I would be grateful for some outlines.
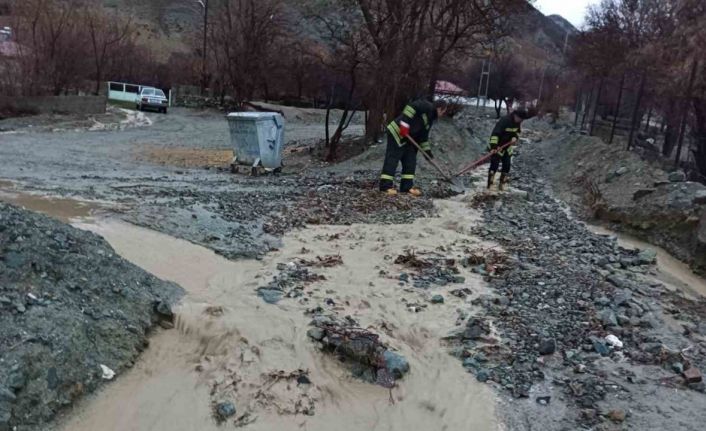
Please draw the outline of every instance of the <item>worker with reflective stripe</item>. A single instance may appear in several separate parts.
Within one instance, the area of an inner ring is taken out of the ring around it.
[[[498,121],[494,128],[488,145],[488,149],[492,154],[490,161],[490,166],[487,187],[490,188],[494,183],[495,175],[502,161],[502,165],[499,189],[503,190],[504,186],[509,182],[509,176],[515,143],[517,143],[521,132],[521,122],[529,117],[527,111],[523,109],[518,109]],[[510,142],[514,144],[500,151],[497,149]]]
[[[446,113],[447,103],[442,100],[432,103],[424,99],[420,99],[405,106],[401,114],[387,126],[387,147],[380,182],[380,190],[390,195],[396,195],[397,191],[394,187],[394,179],[398,164],[401,162],[402,168],[400,191],[404,193],[409,193],[415,196],[421,196],[421,191],[414,186],[416,167],[417,148],[409,142],[409,137],[415,140],[430,158],[433,158],[429,137],[430,130],[435,121]]]

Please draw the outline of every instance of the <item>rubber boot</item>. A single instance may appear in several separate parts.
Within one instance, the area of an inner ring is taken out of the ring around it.
[[[501,173],[499,185],[499,190],[503,191],[508,183],[509,183],[509,174],[503,173]]]
[[[418,197],[422,195],[422,193],[420,189],[414,187],[410,189],[408,193],[413,196],[416,197]]]
[[[488,176],[487,187],[489,190],[494,183],[494,181],[496,172],[492,171],[490,171]]]

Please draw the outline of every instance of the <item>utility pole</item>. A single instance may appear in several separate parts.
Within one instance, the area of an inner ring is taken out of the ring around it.
[[[541,100],[544,82],[547,66],[545,65],[543,70],[540,82],[538,98],[537,99],[537,105],[538,107],[541,103]]]
[[[480,111],[480,104],[481,96],[483,99],[485,109],[485,103],[487,99],[488,95],[489,88],[490,70],[490,59],[484,59],[482,63],[482,68],[480,78],[477,100],[477,111]],[[483,84],[485,81],[485,88],[483,91]]]
[[[203,35],[202,58],[201,85],[200,93],[203,97],[206,85],[207,52],[207,40],[208,18],[208,10],[209,0],[197,0],[203,9]]]

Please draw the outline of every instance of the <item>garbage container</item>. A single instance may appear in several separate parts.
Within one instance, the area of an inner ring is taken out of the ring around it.
[[[227,120],[229,125],[231,142],[234,149],[234,158],[231,166],[232,172],[237,172],[239,164],[251,167],[253,174],[257,174],[258,168],[262,167],[268,170],[280,170],[282,165],[282,150],[284,139],[284,118],[280,114],[273,112],[239,112],[227,114]]]

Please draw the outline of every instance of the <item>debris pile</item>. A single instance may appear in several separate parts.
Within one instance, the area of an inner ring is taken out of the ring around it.
[[[280,272],[265,286],[257,288],[257,294],[266,302],[270,304],[274,304],[280,301],[283,297],[290,298],[298,298],[303,296],[305,287],[309,284],[327,279],[323,276],[312,272],[307,268],[302,265],[295,262],[290,262],[286,264],[280,263],[277,268]]]
[[[381,342],[378,335],[368,330],[359,328],[353,318],[340,319],[334,316],[316,315],[311,323],[312,327],[307,334],[313,340],[319,342],[323,350],[334,354],[343,362],[349,365],[354,375],[367,381],[389,388],[393,387],[396,380],[401,379],[409,370],[409,364],[404,357],[388,348],[385,344]]]
[[[465,277],[461,276],[459,268],[456,260],[444,257],[429,254],[429,256],[424,258],[419,257],[413,250],[406,250],[404,254],[400,255],[395,259],[394,263],[404,266],[414,271],[411,275],[405,272],[399,275],[399,279],[401,284],[412,282],[413,287],[423,289],[428,289],[434,285],[441,286],[445,286],[449,284],[460,284],[465,282]]]

